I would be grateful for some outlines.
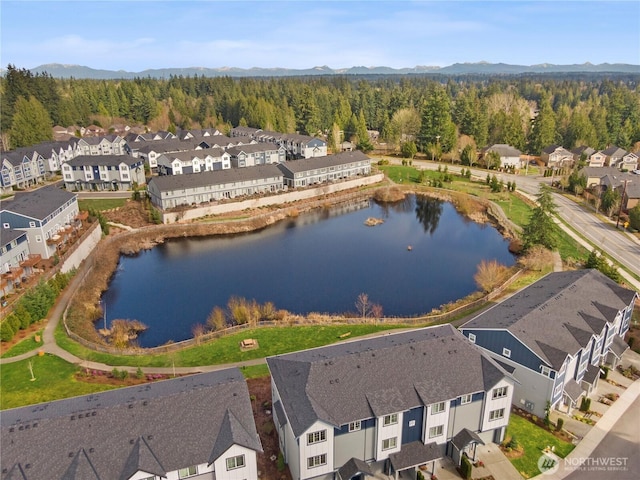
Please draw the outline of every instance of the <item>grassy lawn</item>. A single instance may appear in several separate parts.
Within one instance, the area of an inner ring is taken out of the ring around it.
[[[84,383],[76,381],[74,375],[78,367],[52,355],[37,356],[30,359],[8,364],[4,364],[0,370],[0,409],[11,408],[97,392],[113,388],[113,386]],[[29,367],[31,361],[35,380],[31,382],[31,375]]]
[[[574,445],[559,439],[549,432],[548,432],[516,414],[511,414],[505,438],[508,441],[511,437],[515,436],[518,442],[524,449],[524,455],[518,458],[510,459],[511,462],[524,478],[530,478],[540,474],[537,463],[539,458],[542,454],[542,450],[548,446],[555,446],[555,454],[562,458],[566,457],[573,449]]]
[[[298,326],[282,328],[277,327],[252,329],[220,338],[209,343],[168,354],[140,355],[112,355],[94,351],[86,348],[68,338],[60,326],[55,332],[56,344],[82,359],[99,362],[114,366],[147,366],[151,367],[194,366],[222,364],[239,362],[321,346],[342,341],[341,335],[351,332],[347,339],[391,329],[402,327],[402,325],[326,325],[319,324],[308,326]],[[238,345],[245,338],[252,338],[258,340],[259,348],[242,352]]]
[[[523,227],[528,224],[532,208],[530,205],[517,195],[507,195],[509,196],[500,195],[499,197],[492,200],[501,207],[509,219],[517,225]]]
[[[244,366],[240,367],[241,372],[246,379],[257,378],[269,376],[269,371],[268,367],[266,363],[258,365],[250,366]]]
[[[33,350],[43,345],[42,335],[43,331],[41,330],[36,334],[40,336],[40,341],[38,342],[35,341],[35,335],[30,336],[21,341],[5,352],[0,356],[3,358],[14,357]]]
[[[111,199],[82,199],[78,200],[79,210],[86,211],[92,209],[99,211],[108,210],[121,207],[126,203],[127,199],[123,198],[115,198]]]

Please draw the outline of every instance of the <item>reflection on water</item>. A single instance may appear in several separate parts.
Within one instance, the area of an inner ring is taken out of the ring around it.
[[[508,251],[508,244],[495,229],[464,220],[449,203],[422,197],[410,196],[400,202],[381,204],[367,201],[320,210],[281,222],[258,232],[222,237],[176,239],[133,257],[123,257],[103,300],[108,305],[109,319],[123,318],[137,319],[151,327],[138,338],[142,346],[160,345],[169,340],[179,341],[190,337],[193,325],[204,322],[214,306],[225,307],[232,295],[254,300],[260,303],[273,302],[276,307],[298,313],[319,312],[340,313],[356,311],[354,304],[359,293],[367,293],[371,301],[382,306],[386,316],[418,315],[477,290],[473,280],[478,263],[484,259],[495,259],[506,265],[513,264],[514,258]],[[369,217],[384,218],[384,223],[374,227],[366,227],[363,222]]]

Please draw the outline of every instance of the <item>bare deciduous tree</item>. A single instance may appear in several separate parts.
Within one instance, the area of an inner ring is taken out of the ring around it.
[[[371,313],[371,306],[368,295],[366,293],[362,293],[358,295],[355,304],[355,306],[358,314],[364,319]]]
[[[223,309],[216,305],[209,315],[207,319],[207,325],[213,330],[222,330],[227,326],[227,322],[225,313]]]
[[[495,260],[485,261],[487,260],[482,260],[478,266],[477,271],[474,277],[476,284],[486,292],[492,291],[501,281],[504,277],[506,271],[506,267]]]
[[[192,330],[193,337],[195,340],[197,345],[199,345],[202,337],[206,332],[206,327],[202,324],[198,323],[198,324],[193,325]]]

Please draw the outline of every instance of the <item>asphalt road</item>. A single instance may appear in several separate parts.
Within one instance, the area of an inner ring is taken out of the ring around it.
[[[605,479],[628,480],[637,480],[640,476],[640,419],[637,414],[640,410],[640,396],[631,405],[625,414],[617,421],[613,427],[581,466],[575,464],[575,470],[564,479],[568,480],[600,480]]]

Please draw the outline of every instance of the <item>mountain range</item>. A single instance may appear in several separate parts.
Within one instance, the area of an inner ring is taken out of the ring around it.
[[[321,66],[305,69],[271,68],[253,68],[247,69],[231,67],[211,68],[200,67],[149,69],[138,72],[103,70],[80,65],[46,64],[30,69],[33,74],[45,72],[56,78],[111,79],[130,79],[138,77],[167,78],[172,75],[217,77],[221,76],[236,77],[273,77],[327,75],[371,75],[400,74],[432,74],[455,75],[473,74],[488,75],[512,75],[532,73],[640,73],[640,65],[603,63],[597,65],[589,63],[565,65],[541,64],[528,66],[499,63],[477,62],[479,63],[456,63],[446,67],[430,66],[418,66],[411,68],[370,67],[358,66],[342,69],[333,69],[327,66]]]

